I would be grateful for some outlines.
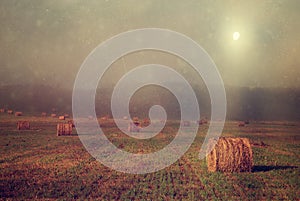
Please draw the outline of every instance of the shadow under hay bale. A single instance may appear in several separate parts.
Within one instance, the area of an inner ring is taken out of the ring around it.
[[[30,123],[27,121],[18,121],[17,124],[17,129],[20,130],[30,130]]]
[[[58,123],[57,126],[57,136],[66,135],[71,135],[72,133],[72,131],[73,125],[69,123]]]
[[[253,165],[253,160],[252,151],[249,139],[245,138],[239,138],[221,137],[218,141],[215,139],[210,139],[208,146],[209,151],[212,147],[214,143],[215,145],[209,154],[208,152],[206,159],[207,163],[208,171],[213,172],[219,171],[222,172],[251,172]]]
[[[21,112],[15,112],[15,116],[22,116],[24,114]]]
[[[296,166],[254,166],[253,168],[253,172],[263,172],[275,170],[279,170],[294,169],[299,167]]]

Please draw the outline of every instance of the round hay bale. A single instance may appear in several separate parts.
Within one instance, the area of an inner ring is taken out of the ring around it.
[[[245,122],[239,122],[238,125],[238,127],[245,127]]]
[[[15,112],[15,116],[22,116],[24,114],[21,112]]]
[[[27,121],[18,121],[17,124],[17,129],[20,130],[29,130],[30,128],[30,123]]]
[[[140,132],[140,129],[139,122],[129,122],[128,129],[129,132]]]
[[[251,172],[253,165],[253,160],[252,151],[249,139],[245,138],[239,138],[221,137],[217,142],[216,139],[209,140],[208,149],[212,151],[208,153],[206,159],[207,163],[208,171],[213,172],[219,171],[224,172]],[[214,143],[216,145],[213,147]]]
[[[182,124],[182,126],[186,127],[190,127],[191,125],[190,121],[183,121]]]
[[[198,121],[198,123],[199,125],[208,124],[208,120],[204,118]]]
[[[65,120],[65,116],[59,116],[58,119],[61,120]]]

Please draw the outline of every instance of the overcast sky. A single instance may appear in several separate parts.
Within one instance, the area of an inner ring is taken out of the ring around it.
[[[210,55],[216,64],[226,85],[235,86],[266,87],[300,87],[300,1],[296,0],[257,0],[247,1],[230,0],[222,1],[208,0],[204,1],[196,0],[183,1],[179,0],[119,0],[111,1],[91,0],[87,1],[81,0],[0,0],[0,85],[23,83],[32,84],[47,84],[65,87],[72,87],[76,75],[84,59],[98,44],[119,33],[138,28],[153,27],[169,29],[185,34],[201,45]],[[145,57],[125,56],[126,65],[131,66],[150,62],[150,58],[156,58],[160,63],[173,64],[174,57],[145,52]],[[117,62],[109,77],[122,73],[120,65],[125,63]],[[236,31],[240,33],[240,38],[236,42],[232,38],[232,34]],[[185,64],[180,67],[185,68]]]

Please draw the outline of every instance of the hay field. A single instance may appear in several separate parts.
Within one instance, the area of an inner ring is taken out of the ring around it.
[[[48,117],[34,117],[28,116],[16,117],[5,114],[0,114],[0,199],[10,198],[14,200],[33,199],[63,199],[124,200],[300,200],[300,182],[299,178],[300,156],[300,122],[252,122],[244,127],[238,127],[236,122],[228,121],[223,132],[223,136],[238,137],[244,137],[249,138],[252,145],[254,166],[253,172],[234,173],[207,172],[206,160],[199,160],[197,156],[209,125],[202,125],[194,142],[186,154],[178,161],[166,169],[151,174],[139,175],[133,175],[117,172],[102,165],[89,155],[76,135],[68,136],[56,136],[56,125],[60,120]],[[148,153],[162,148],[172,140],[179,124],[175,122],[168,122],[162,133],[149,140],[135,140],[121,134],[110,121],[102,121],[101,124],[108,138],[117,146],[125,150],[136,153]],[[20,131],[16,129],[16,123],[19,119],[30,121],[31,129]]]

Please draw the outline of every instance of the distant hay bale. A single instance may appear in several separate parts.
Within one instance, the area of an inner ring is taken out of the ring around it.
[[[46,117],[47,115],[47,113],[46,112],[42,112],[41,115],[42,117]]]
[[[140,132],[140,123],[136,121],[132,122],[130,122],[128,126],[128,131],[131,132]]]
[[[53,112],[50,116],[53,118],[55,118],[57,115],[54,113]]]
[[[9,114],[13,114],[13,110],[7,110],[8,115]]]
[[[65,120],[65,116],[59,116],[58,119],[61,120]]]
[[[190,127],[191,125],[190,121],[183,121],[182,124],[182,126],[186,127]]]
[[[65,113],[63,116],[66,118],[69,118],[69,114]]]
[[[22,116],[24,114],[21,112],[15,112],[15,116]]]
[[[142,123],[143,126],[149,126],[150,124],[150,120],[147,118],[145,118]]]
[[[17,129],[20,130],[29,130],[30,128],[30,123],[27,121],[18,121],[17,124]]]
[[[68,122],[68,124],[72,124],[72,127],[75,128],[75,125],[73,120],[68,120],[67,124]]]
[[[245,127],[245,122],[239,122],[238,125],[238,127]]]
[[[0,113],[4,113],[5,111],[4,107],[3,109],[2,107],[0,110]]]
[[[105,121],[109,119],[105,116],[104,116],[99,119],[103,121]]]
[[[57,126],[57,136],[64,135],[71,135],[72,133],[72,128],[73,128],[72,124],[68,123],[58,123]]]
[[[200,125],[207,124],[208,122],[208,120],[206,119],[202,119],[198,121],[199,126]]]
[[[247,120],[243,122],[246,124],[250,124],[250,122],[251,121]]]
[[[217,142],[215,138],[210,140],[208,146],[209,151],[212,147],[214,143],[216,143],[211,152],[207,153],[206,159],[207,163],[208,171],[213,172],[219,171],[224,172],[251,172],[253,165],[252,151],[249,139],[245,138],[239,138],[221,137]]]

